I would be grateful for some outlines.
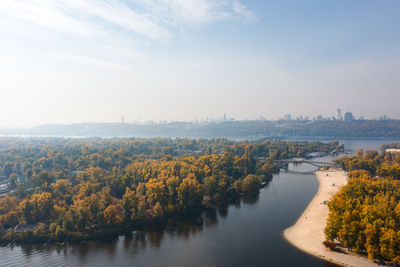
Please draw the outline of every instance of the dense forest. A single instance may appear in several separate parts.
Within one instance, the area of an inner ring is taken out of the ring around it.
[[[328,203],[330,211],[325,232],[327,240],[333,241],[336,239],[355,252],[360,253],[367,252],[369,258],[375,260],[386,260],[396,264],[400,264],[400,153],[396,153],[386,152],[384,149],[398,147],[399,143],[386,146],[383,145],[381,155],[376,151],[367,151],[357,150],[355,157],[343,157],[337,161],[348,173],[348,184],[343,187]]]
[[[354,137],[400,137],[400,120],[359,120],[350,122],[334,121],[309,121],[311,120],[297,121],[293,120],[289,121],[282,120],[278,121],[254,120],[248,121],[228,121],[197,123],[191,122],[168,122],[158,123],[150,122],[145,124],[123,123],[90,123],[63,125],[54,124],[50,125],[42,125],[29,129],[23,130],[1,129],[0,134],[16,134],[56,136],[76,136],[80,137],[89,136],[114,137],[125,137],[134,136],[147,138],[150,137],[178,137],[203,138],[257,139],[267,137],[281,138],[294,137],[324,137],[335,138],[339,137],[343,138]]]
[[[0,142],[0,174],[12,191],[7,194],[3,194],[0,200],[0,237],[2,242],[19,241],[31,242],[52,240],[57,241],[95,238],[133,228],[159,223],[174,216],[188,216],[201,210],[231,203],[247,195],[256,195],[261,187],[270,179],[278,167],[273,163],[273,159],[307,156],[308,153],[316,151],[329,152],[340,149],[338,143],[272,141],[256,142],[236,142],[222,139],[95,139],[39,138],[26,139],[2,138]]]

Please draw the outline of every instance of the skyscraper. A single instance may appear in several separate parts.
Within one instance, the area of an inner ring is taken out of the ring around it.
[[[335,118],[339,121],[343,121],[343,119],[341,109],[337,109],[337,118]]]
[[[354,117],[352,113],[350,112],[346,112],[344,115],[344,121],[346,122],[350,122],[354,120]]]

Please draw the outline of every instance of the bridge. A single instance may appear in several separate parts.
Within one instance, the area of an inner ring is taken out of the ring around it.
[[[295,159],[290,159],[274,160],[273,162],[278,164],[301,163],[309,164],[314,166],[318,168],[327,167],[331,167],[335,166],[335,164],[331,162],[325,162],[317,161],[307,160],[303,158],[293,158]]]

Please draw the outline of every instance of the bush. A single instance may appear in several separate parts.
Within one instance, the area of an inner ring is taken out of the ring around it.
[[[331,250],[335,250],[336,248],[336,244],[334,242],[327,240],[325,241],[323,241],[323,245]]]

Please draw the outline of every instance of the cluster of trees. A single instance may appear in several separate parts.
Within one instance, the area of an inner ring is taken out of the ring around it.
[[[400,264],[400,153],[387,153],[383,151],[381,155],[376,151],[364,151],[359,150],[354,157],[347,157],[343,158],[338,161],[348,172],[348,184],[343,187],[328,203],[330,212],[325,230],[326,239],[330,241],[338,240],[353,251],[357,253],[367,252],[370,259],[373,259],[390,261],[395,264]]]
[[[368,150],[364,152],[363,150],[359,149],[354,157],[344,157],[337,160],[336,159],[336,163],[340,165],[343,169],[347,171],[360,170],[364,170],[369,172],[373,176],[377,175],[380,177],[385,178],[400,179],[400,153],[387,152],[383,149],[380,155],[377,150]]]
[[[1,240],[45,240],[50,238],[55,240],[93,238],[102,234],[161,221],[177,214],[185,215],[196,212],[204,208],[229,203],[246,194],[257,194],[263,182],[269,181],[277,167],[271,160],[304,155],[314,151],[331,151],[338,148],[338,143],[284,142],[277,141],[253,142],[235,142],[222,139],[208,140],[176,139],[51,139],[26,139],[0,140],[0,168],[4,175],[11,178],[17,178],[15,191],[0,199],[0,210]],[[13,228],[18,224],[32,224],[36,226],[34,232],[14,233]]]

